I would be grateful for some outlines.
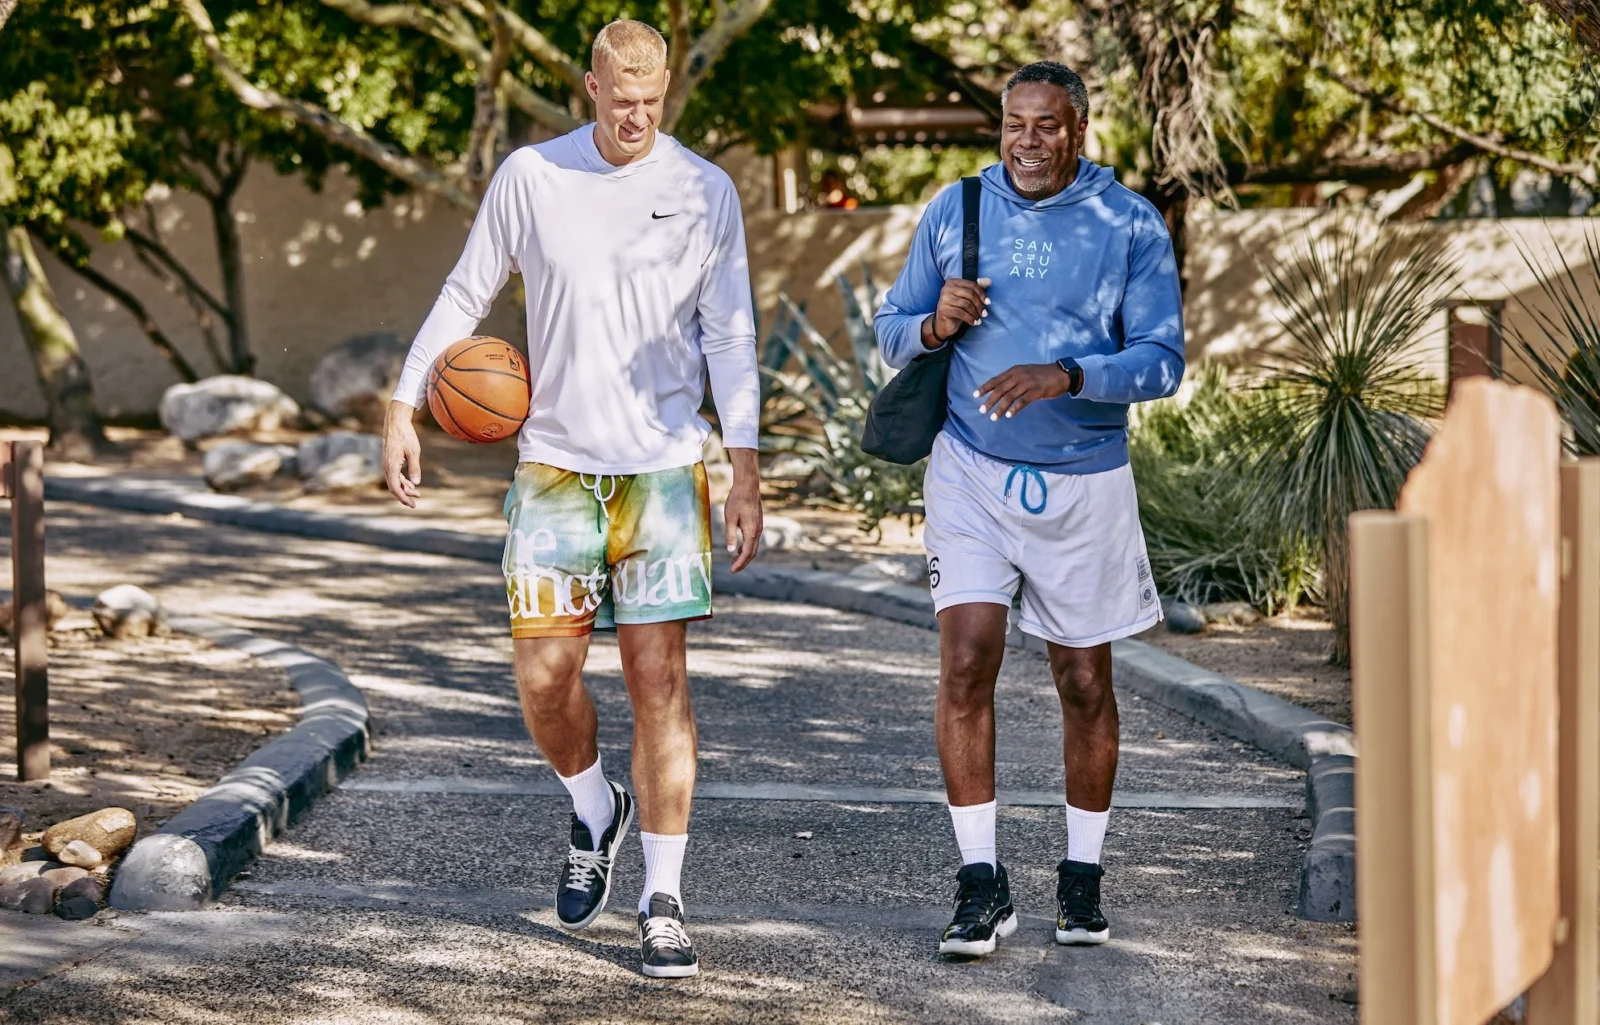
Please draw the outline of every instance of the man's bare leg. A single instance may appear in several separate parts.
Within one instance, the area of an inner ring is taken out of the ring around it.
[[[696,773],[697,731],[689,695],[686,665],[686,621],[672,621],[663,623],[619,626],[618,635],[624,678],[634,710],[633,778],[640,811],[641,830],[652,833],[676,835],[686,833]]]
[[[1058,918],[1055,936],[1058,943],[1073,945],[1104,943],[1109,936],[1109,927],[1100,908],[1101,851],[1106,830],[1119,753],[1119,717],[1113,689],[1110,644],[1102,644],[1088,648],[1073,648],[1052,643],[1048,645],[1049,659],[1063,713],[1063,753],[1066,772],[1068,856],[1058,867]]]
[[[596,709],[581,679],[589,645],[589,635],[576,637],[518,638],[513,641],[514,668],[524,721],[539,750],[560,776],[571,777],[594,765],[598,758]]]

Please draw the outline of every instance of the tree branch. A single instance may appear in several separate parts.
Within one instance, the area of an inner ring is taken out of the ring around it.
[[[148,254],[177,279],[182,287],[196,296],[219,315],[225,318],[229,316],[228,308],[199,282],[171,253],[160,241],[128,225],[125,229],[124,235],[135,248]]]
[[[1229,165],[1228,184],[1298,184],[1332,181],[1345,181],[1374,186],[1388,180],[1402,185],[1420,171],[1437,170],[1459,164],[1479,151],[1464,142],[1399,153],[1389,156],[1366,156],[1343,158],[1322,157],[1267,165]]]
[[[169,360],[184,383],[192,383],[200,379],[191,365],[165,334],[140,300],[126,289],[100,272],[86,261],[81,264],[67,259],[67,266],[126,309],[133,317],[137,325],[155,346]]]
[[[561,77],[574,90],[586,96],[585,68],[553,43],[537,29],[496,0],[457,0],[462,8],[481,20],[490,21],[492,11],[504,19],[514,44]]]
[[[183,11],[196,29],[213,67],[242,103],[256,110],[286,116],[321,135],[329,141],[369,160],[398,179],[417,189],[440,197],[464,210],[475,211],[477,206],[476,198],[450,181],[437,170],[401,150],[341,121],[329,111],[316,105],[286,97],[253,84],[225,54],[202,0],[178,0]]]
[[[1504,145],[1495,139],[1451,124],[1434,115],[1417,110],[1401,99],[1378,91],[1366,83],[1313,59],[1310,66],[1354,94],[1365,98],[1397,115],[1414,119],[1449,137],[1454,138],[1483,152],[1529,165],[1562,177],[1575,178],[1590,186],[1598,185],[1595,168],[1586,164],[1555,161],[1528,151]]]
[[[475,89],[475,102],[472,131],[466,152],[467,178],[480,196],[494,171],[499,119],[497,113],[503,101],[500,84],[510,59],[512,43],[506,22],[497,9],[492,18],[493,46],[489,60],[479,64],[479,75]]]
[[[324,5],[362,23],[380,27],[404,27],[427,34],[473,64],[481,66],[493,58],[464,18],[449,18],[429,8],[411,4],[374,4],[364,0],[320,0]],[[562,106],[544,97],[513,76],[506,76],[503,85],[507,100],[534,120],[556,131],[570,131],[580,124]],[[474,0],[466,5],[488,21],[490,12]],[[508,28],[514,15],[499,8],[507,17]]]
[[[688,64],[693,44],[692,27],[687,0],[667,0],[669,16],[669,27],[668,46],[669,52],[668,69],[673,80],[686,77]]]
[[[729,45],[763,17],[771,6],[772,0],[739,0],[733,7],[720,10],[712,25],[693,43],[684,62],[682,75],[674,74],[666,101],[661,126],[663,131],[672,132],[695,88],[726,50]]]
[[[1596,56],[1600,56],[1600,4],[1593,0],[1533,0],[1569,27],[1575,41]]]
[[[0,0],[0,28],[3,28],[10,16],[18,5],[19,0]]]

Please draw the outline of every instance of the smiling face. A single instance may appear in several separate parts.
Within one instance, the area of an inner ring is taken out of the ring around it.
[[[1081,120],[1065,89],[1048,83],[1028,82],[1014,86],[1005,96],[1001,135],[1001,158],[1016,192],[1027,199],[1040,200],[1059,193],[1074,181],[1087,124],[1087,120]]]
[[[620,166],[641,158],[651,151],[662,112],[670,76],[664,62],[653,70],[639,74],[601,64],[586,75],[587,90],[595,106],[596,122],[594,138],[601,155],[611,164]]]

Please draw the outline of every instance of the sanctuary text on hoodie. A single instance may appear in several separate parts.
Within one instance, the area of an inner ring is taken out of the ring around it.
[[[1173,395],[1184,371],[1184,336],[1179,279],[1169,232],[1151,203],[1117,183],[1112,170],[1080,157],[1076,179],[1063,192],[1036,202],[1017,195],[1002,164],[991,165],[981,174],[979,277],[990,278],[988,317],[956,342],[950,365],[946,433],[993,459],[1059,473],[1089,474],[1117,468],[1128,461],[1126,431],[1128,404]],[[873,319],[881,353],[890,367],[901,368],[926,350],[921,341],[921,322],[935,310],[944,281],[961,273],[962,206],[958,185],[944,189],[930,204],[919,223],[906,264]],[[1084,372],[1081,394],[1033,402],[1009,419],[991,420],[972,393],[987,380],[1016,365],[1052,363],[1068,356],[1076,359]]]

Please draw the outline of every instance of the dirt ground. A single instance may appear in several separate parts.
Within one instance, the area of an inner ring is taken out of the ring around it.
[[[1318,609],[1303,609],[1293,614],[1272,618],[1250,627],[1212,624],[1200,635],[1178,635],[1160,625],[1137,638],[1193,663],[1310,709],[1337,723],[1352,725],[1350,670],[1329,664],[1328,657],[1332,647],[1332,626]]]
[[[86,614],[74,613],[51,634],[49,677],[52,775],[47,780],[18,783],[14,760],[16,726],[14,702],[0,700],[0,805],[21,807],[25,813],[23,844],[0,854],[0,862],[13,861],[51,824],[107,806],[125,807],[138,816],[140,835],[157,828],[261,744],[296,721],[299,701],[279,671],[264,668],[246,654],[181,635],[123,640],[106,639]],[[15,682],[9,652],[0,658],[0,694],[11,695]]]

